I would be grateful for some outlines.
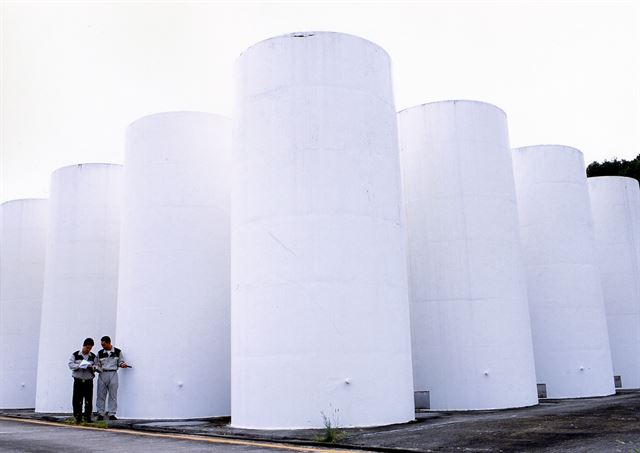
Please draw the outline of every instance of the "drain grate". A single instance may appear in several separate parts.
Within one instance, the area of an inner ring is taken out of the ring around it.
[[[615,388],[622,388],[622,383],[621,376],[619,375],[615,376],[614,377],[614,384]]]
[[[538,398],[547,398],[547,391],[546,384],[537,384],[537,388]]]
[[[416,409],[430,409],[430,398],[429,391],[414,391],[414,403]]]

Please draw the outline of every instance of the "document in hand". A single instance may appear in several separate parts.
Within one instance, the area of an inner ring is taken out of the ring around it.
[[[93,363],[88,361],[84,359],[83,359],[80,364],[79,366],[81,369],[85,369],[89,366],[92,366],[93,364]]]

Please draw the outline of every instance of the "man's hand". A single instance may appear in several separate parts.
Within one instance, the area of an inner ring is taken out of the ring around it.
[[[119,365],[120,368],[125,368],[129,366],[124,362],[120,362]]]

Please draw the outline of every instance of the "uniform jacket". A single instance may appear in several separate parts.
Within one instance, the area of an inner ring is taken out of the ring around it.
[[[93,379],[95,375],[94,371],[88,369],[84,369],[80,368],[81,360],[86,360],[94,365],[96,359],[96,355],[91,352],[85,356],[83,356],[79,349],[78,351],[73,352],[69,360],[68,365],[72,372],[72,377],[80,379]]]
[[[98,352],[97,359],[97,371],[101,372],[104,371],[117,371],[119,367],[120,363],[124,362],[122,351],[115,347],[111,347],[113,348],[109,351],[102,349]]]

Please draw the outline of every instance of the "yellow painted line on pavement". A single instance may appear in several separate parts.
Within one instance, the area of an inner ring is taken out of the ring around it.
[[[236,439],[228,439],[194,435],[176,434],[158,433],[116,428],[110,429],[77,425],[69,425],[57,422],[0,416],[0,421],[9,421],[64,428],[90,430],[103,432],[128,434],[132,435],[181,440],[185,440],[210,443],[267,448],[303,452],[341,453],[348,452],[356,452],[359,450],[341,450],[307,446],[297,446],[285,444],[238,440]]]

